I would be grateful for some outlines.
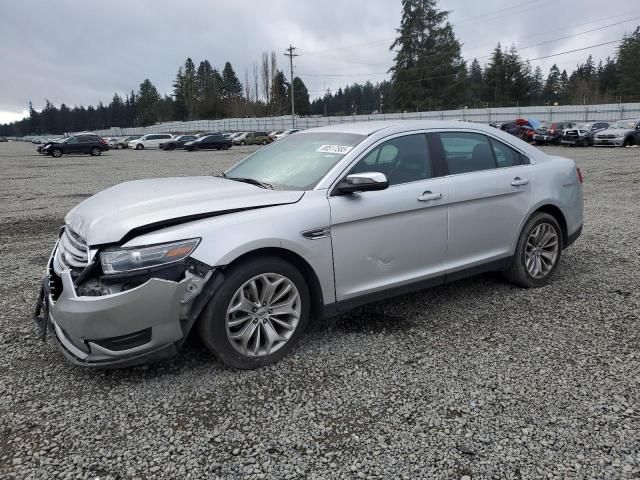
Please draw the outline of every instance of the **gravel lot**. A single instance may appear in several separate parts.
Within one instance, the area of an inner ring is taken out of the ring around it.
[[[125,180],[161,176],[217,174],[254,149],[240,146],[226,152],[112,151],[98,158],[81,156],[56,159],[36,155],[32,144],[11,142],[0,146],[0,478],[89,478],[93,479],[220,478],[474,478],[640,478],[640,148],[614,149],[547,148],[552,152],[575,158],[585,176],[586,224],[582,238],[565,252],[553,282],[545,289],[525,290],[512,287],[495,275],[486,275],[365,307],[335,319],[314,323],[293,355],[259,372],[225,369],[194,339],[178,357],[153,366],[119,371],[90,371],[69,365],[51,343],[41,344],[29,317],[41,275],[65,212],[90,194]]]

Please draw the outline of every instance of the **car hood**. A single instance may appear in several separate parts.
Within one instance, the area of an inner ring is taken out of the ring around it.
[[[295,203],[305,194],[301,191],[281,191],[267,190],[248,184],[217,177],[177,177],[130,181],[111,187],[83,201],[69,212],[65,218],[65,223],[91,246],[119,242],[134,229],[160,227],[164,224],[174,224],[235,211],[286,204]]]
[[[628,133],[633,132],[633,129],[615,128],[611,128],[613,129],[607,129],[597,133],[602,134],[609,134],[620,135],[624,135]]]

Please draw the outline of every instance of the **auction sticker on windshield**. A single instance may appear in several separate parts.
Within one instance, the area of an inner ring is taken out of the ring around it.
[[[315,151],[322,153],[328,153],[339,154],[344,155],[354,148],[353,146],[343,145],[322,145]]]

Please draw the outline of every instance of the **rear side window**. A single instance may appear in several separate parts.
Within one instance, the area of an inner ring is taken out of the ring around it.
[[[496,168],[496,163],[491,145],[488,138],[484,135],[474,133],[458,132],[439,133],[438,135],[441,141],[447,166],[450,174],[459,174]]]
[[[89,143],[92,141],[91,137],[87,136],[79,136],[78,139],[80,143]]]
[[[491,138],[490,140],[491,146],[492,144],[494,155],[495,153],[496,164],[498,168],[507,167],[513,166],[521,164],[521,154],[517,151],[503,143]]]

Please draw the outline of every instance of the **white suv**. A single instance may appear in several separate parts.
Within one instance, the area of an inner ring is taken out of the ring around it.
[[[143,136],[138,139],[130,141],[128,145],[129,148],[140,150],[146,148],[159,148],[160,143],[163,143],[173,138],[172,134],[148,134]]]

